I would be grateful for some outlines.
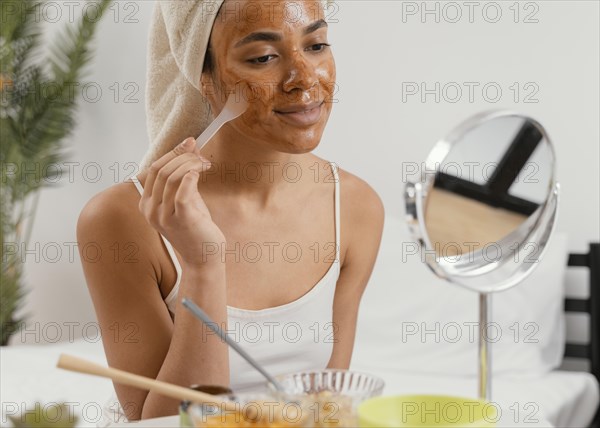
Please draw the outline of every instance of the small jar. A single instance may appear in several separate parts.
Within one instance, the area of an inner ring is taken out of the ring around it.
[[[267,391],[249,392],[238,393],[228,397],[233,403],[234,408],[225,410],[221,405],[203,404],[193,404],[189,406],[188,412],[191,422],[197,428],[238,427],[283,428],[315,428],[314,411],[307,406],[311,403],[304,402],[303,397],[290,396],[288,400],[283,401],[275,397]]]
[[[194,390],[225,398],[229,398],[233,394],[232,390],[226,387],[217,385],[193,385],[189,388]],[[186,400],[181,402],[179,407],[180,425],[181,428],[194,428],[194,425],[190,417],[189,412],[189,408],[192,403]]]

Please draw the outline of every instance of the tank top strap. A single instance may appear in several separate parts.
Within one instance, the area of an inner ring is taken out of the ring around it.
[[[332,169],[333,178],[334,182],[334,195],[335,226],[336,254],[335,261],[339,263],[340,261],[340,247],[341,243],[340,238],[340,188],[338,170],[338,165],[334,162],[329,162]]]
[[[134,175],[129,179],[133,182],[140,194],[141,195],[143,195],[143,190],[144,190],[138,178],[137,179],[137,175]]]

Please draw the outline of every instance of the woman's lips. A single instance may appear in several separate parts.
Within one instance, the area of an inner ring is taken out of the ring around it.
[[[297,126],[311,126],[319,122],[321,114],[321,110],[323,103],[318,105],[318,106],[308,110],[298,112],[294,112],[286,113],[275,111],[275,112],[281,120],[287,123]]]

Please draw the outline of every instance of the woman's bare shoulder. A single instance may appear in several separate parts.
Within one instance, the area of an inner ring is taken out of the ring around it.
[[[347,213],[351,221],[360,223],[363,222],[376,223],[383,221],[384,213],[384,206],[380,197],[373,187],[364,180],[357,176],[345,170],[338,168],[339,172],[340,190],[343,210]]]
[[[107,225],[112,225],[111,230],[136,223],[142,218],[141,214],[138,209],[139,199],[139,194],[135,188],[133,182],[125,182],[115,184],[93,196],[84,206],[79,217],[78,224],[100,227]]]
[[[97,245],[109,254],[115,254],[120,253],[125,258],[125,254],[133,248],[136,254],[152,264],[157,263],[155,247],[158,241],[156,232],[148,223],[139,210],[140,195],[131,180],[113,185],[93,196],[85,205],[81,211],[77,223],[77,238],[80,245],[91,242]]]
[[[383,202],[378,194],[372,186],[360,177],[347,171],[336,164],[336,168],[338,173],[340,194],[340,219],[342,239],[342,260],[346,261],[346,256],[350,247],[364,247],[366,242],[374,241],[372,246],[377,247],[382,233],[385,214]],[[313,155],[312,160],[327,165],[328,161]]]
[[[340,186],[340,194],[342,215],[346,214],[347,219],[351,221],[367,221],[376,222],[383,219],[384,215],[384,207],[381,199],[375,190],[366,181],[342,168],[334,162],[327,161],[311,153],[310,160],[321,164],[325,168],[330,163],[336,164]],[[331,181],[332,176],[328,176],[326,181]]]

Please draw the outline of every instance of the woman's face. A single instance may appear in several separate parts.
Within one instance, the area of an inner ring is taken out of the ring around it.
[[[336,75],[335,63],[327,38],[327,26],[320,0],[279,1],[265,0],[225,0],[213,27],[210,44],[214,63],[214,77],[207,73],[202,75],[204,90],[214,112],[218,112],[223,108],[228,96],[238,82],[246,83],[250,89],[245,95],[250,107],[241,117],[230,123],[234,130],[250,142],[276,151],[297,154],[312,151],[318,144],[331,111]]]

